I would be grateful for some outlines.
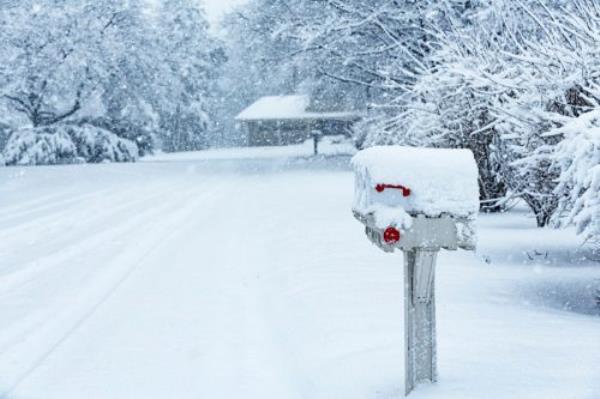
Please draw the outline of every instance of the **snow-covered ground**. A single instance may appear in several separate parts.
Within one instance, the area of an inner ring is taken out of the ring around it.
[[[350,212],[353,184],[347,156],[309,158],[310,144],[300,147],[220,150],[153,157],[136,164],[112,164],[0,169],[0,399],[162,398],[399,398],[403,396],[403,296],[402,255],[383,253],[370,244]],[[525,398],[591,399],[600,397],[600,313],[592,298],[600,280],[600,263],[594,263],[571,231],[539,230],[524,209],[504,215],[481,215],[478,253],[459,252],[441,254],[436,277],[439,351],[439,384],[417,388],[411,398]]]
[[[292,160],[301,160],[309,157],[313,157],[314,151],[312,138],[302,144],[285,146],[271,147],[220,148],[211,149],[203,151],[189,152],[165,153],[159,153],[150,157],[143,158],[142,161],[155,162],[190,161],[209,160],[232,160],[255,159],[275,159],[286,162]],[[320,156],[325,157],[354,154],[356,151],[352,143],[340,136],[326,136],[321,139],[318,145],[318,151]]]

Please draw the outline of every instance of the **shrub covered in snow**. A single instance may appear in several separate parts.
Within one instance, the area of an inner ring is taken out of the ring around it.
[[[74,162],[77,158],[76,147],[68,134],[62,130],[57,130],[51,127],[36,128],[31,128],[21,129],[14,132],[9,139],[3,152],[5,159],[6,165],[46,165],[70,163]]]
[[[107,130],[90,125],[85,124],[80,126],[66,126],[65,130],[75,145],[78,155],[88,162],[96,163],[108,161],[115,162],[128,162],[135,161],[138,156],[138,147],[134,142],[121,138]]]
[[[123,162],[136,161],[138,154],[138,149],[135,143],[121,138],[106,130],[89,125],[58,125],[19,129],[14,132],[10,137],[3,152],[4,159],[7,165],[42,165],[65,164],[77,162]]]
[[[77,121],[77,125],[89,125],[108,131],[112,132],[119,137],[136,143],[138,150],[138,155],[141,157],[152,153],[154,149],[155,141],[151,132],[152,129],[141,122],[127,119],[119,119],[103,116],[104,117],[88,118],[82,118]]]
[[[580,116],[559,129],[554,130],[550,134],[564,135],[564,139],[557,147],[554,156],[556,164],[560,170],[560,182],[556,190],[559,195],[561,210],[566,211],[566,222],[575,224],[579,233],[587,240],[600,245],[600,110],[596,110]]]

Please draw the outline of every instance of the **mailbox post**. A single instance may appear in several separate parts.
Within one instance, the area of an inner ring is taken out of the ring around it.
[[[475,243],[474,221],[479,207],[478,197],[477,170],[472,153],[467,150],[424,149],[395,146],[373,147],[358,153],[352,160],[356,175],[355,196],[353,207],[354,216],[364,224],[367,237],[382,250],[389,252],[399,249],[404,253],[405,392],[406,396],[420,383],[437,381],[435,303],[435,268],[439,250],[474,249]]]
[[[437,250],[414,249],[404,252],[405,294],[405,306],[404,310],[405,328],[405,394],[410,393],[417,383],[424,382],[435,382],[437,376],[435,322],[434,279]]]

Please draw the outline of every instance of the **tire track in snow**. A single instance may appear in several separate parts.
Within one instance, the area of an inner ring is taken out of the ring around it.
[[[123,284],[150,256],[160,248],[161,242],[178,232],[177,226],[186,219],[190,211],[217,195],[221,188],[213,183],[207,186],[213,188],[209,191],[205,190],[204,183],[202,188],[184,192],[180,196],[178,205],[167,203],[144,216],[145,221],[154,219],[150,216],[164,216],[164,209],[175,209],[168,219],[162,221],[160,229],[154,228],[151,233],[146,232],[146,239],[145,250],[139,255],[134,255],[135,261],[121,273],[119,278],[111,283],[109,288],[105,290],[83,311],[78,312],[80,315],[70,327],[59,334],[59,338],[21,373],[9,384],[7,389],[0,394],[0,398],[5,399],[30,375],[39,367],[63,344],[88,320],[92,317],[95,313]],[[163,235],[162,230],[166,225],[168,232]],[[145,223],[141,223],[139,227],[144,227]]]
[[[135,188],[128,188],[124,190],[122,189],[103,190],[97,195],[87,197],[91,202],[86,201],[71,207],[66,207],[33,219],[13,225],[4,226],[0,222],[0,239],[6,238],[20,234],[25,234],[31,230],[36,231],[41,226],[48,225],[53,226],[52,222],[57,220],[68,219],[72,221],[77,219],[77,223],[84,222],[90,218],[97,218],[101,216],[103,212],[108,215],[112,212],[109,207],[99,213],[97,208],[92,211],[97,211],[90,216],[90,205],[98,204],[102,203],[101,197],[102,193],[112,194],[109,198],[115,197],[117,195],[123,199],[127,199],[132,194],[136,192]],[[73,216],[78,214],[78,217]]]
[[[64,192],[61,193],[55,193],[46,195],[29,200],[20,202],[16,205],[6,205],[2,206],[2,210],[9,212],[17,211],[25,209],[35,208],[37,206],[43,206],[46,202],[51,201],[59,200],[63,198],[68,198],[70,193]],[[3,199],[4,202],[7,199]]]
[[[270,252],[277,244],[277,229],[270,221],[268,229],[261,225],[273,202],[267,193],[272,189],[271,183],[261,183],[262,176],[228,182],[224,194],[181,224],[178,234],[163,243],[125,283],[81,326],[24,380],[10,395],[60,397],[92,391],[96,397],[155,397],[203,397],[298,398],[297,380],[279,340],[273,339],[270,323],[275,321],[266,302],[280,299],[266,294],[263,276],[276,265],[272,261]],[[52,386],[67,374],[73,383]],[[124,370],[130,370],[124,381],[121,377]]]
[[[159,206],[149,207],[144,211],[135,215],[131,218],[123,219],[122,223],[113,226],[109,229],[105,229],[54,253],[41,260],[36,261],[19,271],[3,277],[0,281],[0,297],[6,303],[13,292],[22,291],[25,285],[30,285],[32,291],[40,291],[60,281],[66,280],[66,276],[73,272],[72,267],[80,262],[73,260],[94,249],[106,241],[111,239],[128,237],[146,224],[174,207],[170,202],[161,201]],[[8,347],[24,335],[48,321],[53,315],[49,314],[45,319],[41,320],[34,314],[31,318],[35,321],[20,320],[22,324],[31,326],[25,330],[16,328],[16,332],[4,333],[0,335],[13,335],[17,337],[8,343],[6,338],[1,340],[0,355],[5,352]],[[155,200],[169,198],[164,195],[158,195],[153,197],[144,197],[148,205],[154,205]],[[93,267],[89,267],[85,277],[97,271]],[[138,206],[141,201],[133,201],[130,205]],[[66,266],[57,271],[54,267]],[[95,231],[94,227],[90,226],[90,231]],[[47,278],[49,273],[51,278]]]
[[[33,223],[31,227],[39,236],[43,237],[43,245],[35,246],[35,252],[28,253],[29,257],[35,257],[14,271],[8,270],[0,270],[0,292],[4,291],[14,281],[22,281],[36,272],[63,263],[67,260],[88,251],[103,243],[102,239],[115,238],[111,235],[127,224],[133,225],[135,221],[142,219],[148,210],[135,213],[130,212],[145,208],[144,205],[152,204],[155,200],[166,199],[173,195],[170,190],[175,186],[169,186],[154,195],[145,195],[126,202],[120,202],[132,194],[133,190],[125,192],[119,191],[113,195],[108,203],[103,203],[99,212],[90,212],[84,208],[78,210],[83,216],[71,212],[70,219],[77,219],[77,227],[72,229],[69,233],[63,233],[57,236],[45,230],[40,231],[38,223]],[[70,213],[67,211],[47,216],[47,220],[56,230],[63,231],[69,227],[70,222],[63,222],[64,213]],[[22,235],[31,235],[32,231],[18,232],[9,230],[0,235],[0,241],[3,235],[9,237],[14,236],[18,243]],[[122,220],[123,222],[106,228],[103,224],[108,220]],[[5,239],[3,245],[16,246]],[[95,232],[86,237],[81,238],[82,234],[90,232]],[[44,249],[52,251],[43,253]],[[115,217],[122,215],[123,219]]]
[[[89,198],[93,198],[110,191],[107,189],[81,194],[78,194],[67,192],[49,196],[46,196],[38,200],[26,202],[16,206],[6,206],[0,207],[3,214],[0,218],[0,225],[3,225],[17,219],[25,217],[28,218],[35,217],[38,213],[63,207]]]
[[[273,220],[272,207],[273,196],[264,197],[263,193],[273,191],[273,182],[262,177],[252,177],[245,182],[245,201],[228,211],[227,218],[235,222],[238,233],[227,242],[229,250],[227,263],[236,277],[232,282],[230,274],[221,270],[217,277],[221,285],[230,289],[237,306],[233,315],[239,336],[233,336],[232,340],[238,343],[232,351],[231,357],[237,361],[237,389],[232,396],[245,392],[250,397],[266,397],[295,398],[300,397],[292,364],[286,356],[286,351],[280,346],[281,340],[273,336],[275,329],[270,328],[274,321],[267,305],[270,301],[281,299],[269,297],[264,286],[265,276],[274,265],[270,257],[271,248],[278,245],[278,234],[280,226],[285,224],[285,220]],[[227,341],[221,344],[227,346]]]

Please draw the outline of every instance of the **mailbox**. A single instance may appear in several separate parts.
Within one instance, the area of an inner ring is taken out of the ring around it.
[[[352,210],[355,217],[364,224],[368,239],[387,253],[398,249],[404,252],[405,291],[405,394],[409,394],[417,384],[424,382],[435,382],[437,374],[435,325],[434,278],[437,255],[440,249],[454,250],[459,249],[474,250],[476,241],[475,221],[479,208],[478,171],[474,158],[470,150],[454,149],[432,149],[395,146],[378,146],[361,151],[351,160],[355,173],[355,194]]]

